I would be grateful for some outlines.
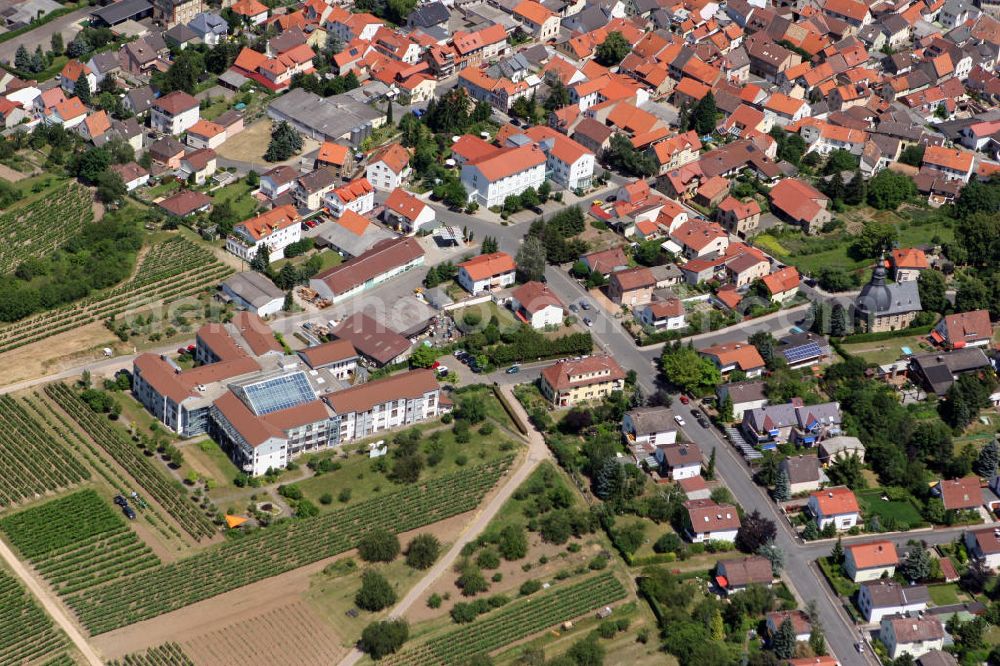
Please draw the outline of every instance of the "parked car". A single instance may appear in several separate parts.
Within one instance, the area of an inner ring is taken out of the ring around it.
[[[136,520],[136,513],[131,507],[127,505],[121,508],[125,516],[130,520]]]
[[[697,419],[701,419],[703,416],[701,412],[697,409],[692,409],[691,412],[692,416]]]
[[[506,374],[517,374],[520,370],[520,366],[518,365],[513,365],[506,369]]]
[[[584,319],[583,317],[583,323],[588,327],[592,327],[593,323],[593,321],[589,318],[585,317]]]
[[[116,495],[113,499],[114,503],[119,506],[123,507],[127,506],[127,501],[125,497],[121,495]]]
[[[439,365],[436,369],[437,373],[440,377],[442,375],[446,375],[450,372],[448,366],[441,364],[443,365]]]
[[[586,311],[590,309],[590,304],[583,300],[581,300],[579,304],[582,309]]]
[[[572,312],[578,312],[578,308],[576,304],[570,304],[569,306],[569,310]]]
[[[676,415],[673,417],[676,423],[680,426],[684,426],[687,424],[686,423],[683,418],[679,415]]]
[[[685,405],[689,404],[689,399],[686,395],[682,394],[679,397],[680,402]]]
[[[703,416],[697,419],[698,422],[701,427],[706,429],[710,427],[710,422]]]

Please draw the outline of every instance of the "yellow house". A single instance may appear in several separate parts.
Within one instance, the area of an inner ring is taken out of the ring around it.
[[[584,401],[602,398],[617,390],[622,390],[624,386],[625,372],[613,358],[603,355],[587,357],[577,360],[563,360],[544,369],[541,374],[540,388],[543,395],[558,407],[570,407]]]

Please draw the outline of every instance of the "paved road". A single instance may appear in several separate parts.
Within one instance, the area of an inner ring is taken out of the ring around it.
[[[465,545],[475,539],[489,524],[513,493],[528,477],[542,461],[550,458],[550,453],[541,434],[529,425],[528,417],[520,404],[513,395],[511,385],[501,387],[515,412],[516,418],[528,428],[527,440],[528,449],[515,468],[507,473],[502,484],[487,504],[478,511],[472,521],[468,523],[449,550],[405,596],[392,610],[390,614],[393,618],[403,617],[409,608],[423,597],[431,585],[439,578],[449,572]],[[352,666],[364,655],[355,648],[339,662],[339,666]]]
[[[34,52],[36,45],[41,45],[44,51],[51,48],[50,43],[52,35],[59,31],[63,36],[64,44],[68,45],[80,30],[79,22],[89,17],[94,8],[87,6],[57,18],[50,22],[8,41],[0,43],[0,61],[11,63],[19,46],[23,44],[29,52]]]
[[[67,615],[58,601],[29,571],[17,558],[11,550],[4,542],[0,541],[0,556],[34,596],[40,601],[45,610],[65,633],[91,666],[102,666],[102,661]]]

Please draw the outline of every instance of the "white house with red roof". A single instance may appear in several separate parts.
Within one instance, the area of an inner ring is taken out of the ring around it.
[[[75,89],[76,83],[82,75],[86,78],[91,92],[96,93],[98,81],[96,76],[90,68],[85,64],[73,58],[66,63],[60,73],[59,78],[60,87],[70,95],[75,94]]]
[[[684,256],[690,259],[695,259],[724,254],[729,246],[729,234],[717,223],[699,219],[692,219],[678,227],[670,234],[670,238],[683,248]]]
[[[363,177],[354,180],[340,187],[335,188],[324,195],[323,202],[325,206],[334,217],[339,217],[346,210],[351,210],[360,215],[367,213],[374,208],[374,188],[367,178]]]
[[[434,209],[412,194],[400,188],[396,188],[390,194],[385,203],[383,218],[386,223],[401,233],[412,234],[417,232],[426,227],[433,225],[436,219],[436,213]]]
[[[596,355],[577,359],[568,359],[556,362],[542,370],[539,384],[542,394],[557,407],[570,407],[581,402],[603,398],[613,392],[623,390],[626,373],[612,357],[604,355]]]
[[[732,504],[718,504],[711,499],[687,500],[683,505],[687,513],[687,536],[694,543],[713,541],[735,542],[736,536],[741,524],[738,512]]]
[[[519,195],[530,187],[537,190],[545,180],[547,157],[538,146],[530,144],[514,148],[503,149],[491,154],[463,165],[461,169],[461,181],[468,194],[470,202],[476,202],[488,208],[502,205],[507,196]]]
[[[497,252],[478,256],[458,264],[457,282],[467,291],[474,295],[484,292],[505,288],[514,284],[515,278],[516,265],[513,257],[505,252]]]
[[[560,19],[556,13],[534,0],[524,0],[515,6],[512,13],[515,19],[519,21],[525,32],[539,41],[550,41],[559,35]]]
[[[375,152],[370,158],[366,167],[366,178],[376,190],[391,191],[400,187],[410,172],[409,162],[410,156],[409,152],[400,143],[391,143]]]
[[[817,525],[821,530],[832,524],[837,531],[847,530],[857,525],[860,514],[860,508],[853,491],[843,486],[837,486],[814,492],[810,495],[807,506]]]
[[[546,177],[569,190],[584,189],[589,188],[592,180],[596,158],[593,152],[561,133],[545,125],[537,125],[518,134],[538,144],[546,156]],[[508,138],[508,144],[516,145],[516,134]]]
[[[927,146],[924,153],[922,165],[937,171],[949,179],[956,179],[968,183],[974,167],[974,154],[970,152],[938,146]]]
[[[190,146],[197,149],[205,148],[216,149],[226,141],[227,137],[227,133],[226,128],[219,124],[205,119],[199,119],[195,124],[188,128],[185,141]]]
[[[993,330],[987,309],[947,315],[938,322],[931,334],[931,338],[936,342],[946,348],[955,349],[977,346],[988,346],[992,338]]]
[[[549,326],[560,326],[565,314],[565,307],[562,302],[546,284],[535,281],[530,281],[512,290],[511,310],[521,319],[536,329],[543,329]]]
[[[51,109],[47,110],[44,118],[46,123],[61,125],[66,129],[71,129],[84,122],[87,116],[87,110],[78,97],[71,97],[54,105]]]
[[[873,542],[858,544],[851,544],[844,548],[844,571],[853,582],[876,580],[884,576],[890,578],[894,575],[896,567],[899,563],[899,556],[895,544],[887,539]]]
[[[797,269],[793,266],[788,266],[779,269],[762,278],[763,283],[770,293],[772,300],[778,303],[783,303],[792,299],[798,294],[801,278]]]
[[[686,327],[686,312],[682,302],[676,298],[671,298],[664,300],[655,300],[637,309],[637,317],[642,324],[650,326],[658,330],[677,330]]]
[[[271,260],[283,259],[284,248],[301,239],[300,216],[293,205],[283,205],[239,223],[234,226],[232,235],[227,239],[226,246],[227,250],[245,261],[251,261],[262,246],[267,245]]]
[[[197,99],[185,92],[177,90],[167,94],[154,101],[151,108],[150,121],[152,128],[168,134],[178,135],[195,125],[200,117],[200,104]]]

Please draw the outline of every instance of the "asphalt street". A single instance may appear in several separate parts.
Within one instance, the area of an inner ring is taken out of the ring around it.
[[[89,5],[59,17],[22,35],[0,44],[0,61],[12,63],[18,47],[24,45],[30,52],[34,52],[36,45],[41,45],[44,50],[50,49],[50,41],[53,34],[59,32],[63,35],[64,44],[68,45],[81,29],[79,24],[88,17],[95,10]]]

